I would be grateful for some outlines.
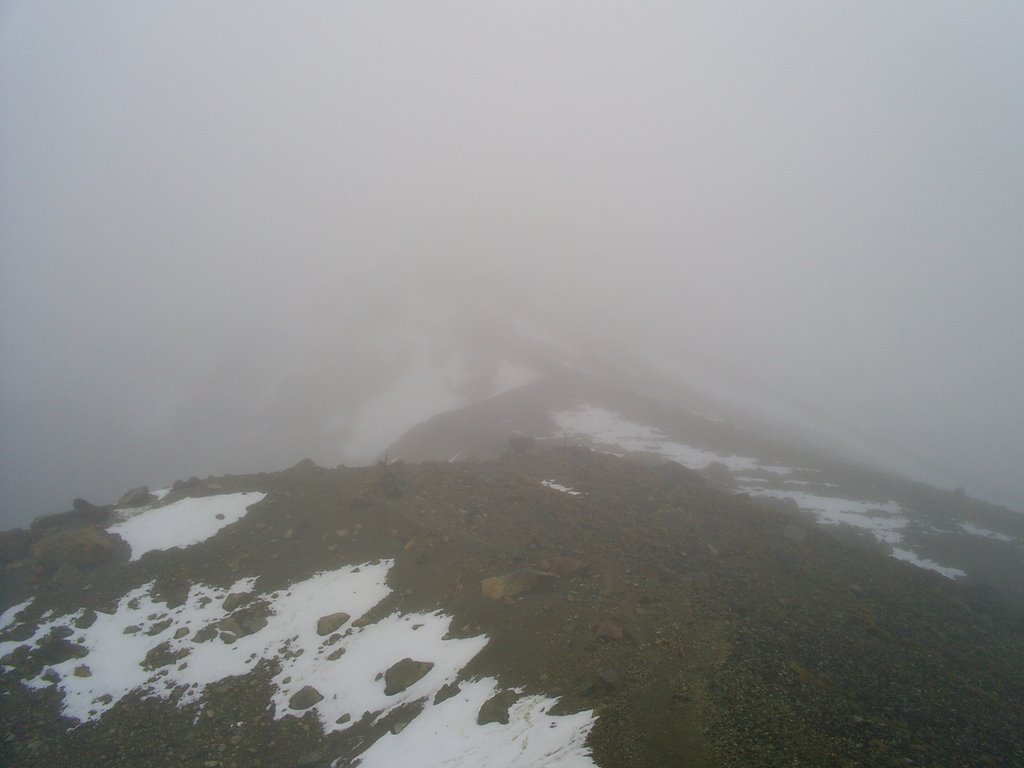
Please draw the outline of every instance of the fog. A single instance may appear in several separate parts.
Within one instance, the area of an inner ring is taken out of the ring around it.
[[[405,352],[436,330],[440,344],[471,328],[476,350],[490,346],[478,317],[519,318],[570,345],[649,361],[720,397],[833,436],[904,472],[999,503],[1024,508],[1024,150],[1024,5],[1018,2],[473,3],[48,2],[8,1],[0,13],[0,525],[67,508],[73,495],[109,502],[130,485],[222,472],[283,468],[305,455],[358,462],[330,441],[358,430],[353,410],[382,387]]]

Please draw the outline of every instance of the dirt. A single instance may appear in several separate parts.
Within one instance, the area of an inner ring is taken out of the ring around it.
[[[256,593],[269,592],[324,570],[388,557],[396,560],[389,579],[393,592],[374,612],[441,609],[454,616],[454,635],[487,634],[491,641],[461,674],[464,679],[497,675],[503,686],[558,697],[558,713],[592,709],[599,715],[589,742],[599,766],[967,766],[1024,765],[1024,621],[1019,611],[986,592],[925,572],[818,529],[806,516],[715,491],[678,465],[642,466],[579,448],[535,447],[495,461],[325,469],[306,464],[275,474],[225,477],[182,485],[164,503],[189,494],[257,489],[268,494],[246,517],[203,544],[111,563],[84,574],[85,588],[53,585],[52,575],[27,564],[5,574],[6,605],[36,594],[33,612],[105,608],[129,589],[156,579],[159,592],[172,602],[191,581],[226,586],[245,576],[257,576]],[[0,763],[7,766],[276,766],[349,764],[379,736],[416,713],[403,711],[324,737],[313,713],[274,720],[268,705],[272,658],[250,674],[211,685],[204,710],[167,701],[126,697],[97,722],[79,726],[60,717],[56,689],[29,691],[17,682],[29,661],[2,677]],[[510,598],[490,599],[480,590],[483,579],[569,563],[574,566]],[[547,478],[583,492],[575,497],[540,485]]]

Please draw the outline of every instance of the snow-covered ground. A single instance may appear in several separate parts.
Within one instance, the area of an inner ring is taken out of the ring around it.
[[[792,473],[795,468],[765,464],[753,458],[710,451],[669,439],[662,430],[632,421],[613,411],[590,405],[585,405],[576,409],[556,412],[550,416],[560,430],[572,436],[588,438],[595,446],[610,453],[645,452],[659,454],[692,469],[702,469],[714,462],[720,462],[736,473],[758,471],[781,475]]]
[[[196,498],[186,498],[163,507],[141,510],[123,510],[125,519],[109,527],[108,532],[122,537],[131,546],[131,560],[137,560],[150,551],[189,546],[207,540],[223,528],[245,517],[248,507],[261,501],[266,495],[258,492],[245,492]]]
[[[615,411],[584,404],[579,408],[553,413],[552,418],[558,428],[572,436],[585,437],[597,448],[611,453],[646,452],[658,454],[697,471],[716,461],[725,465],[737,476],[742,491],[751,495],[792,500],[802,509],[813,513],[822,525],[849,525],[871,532],[878,540],[890,545],[893,557],[939,573],[951,579],[966,575],[963,570],[945,566],[920,556],[905,547],[905,534],[910,522],[905,510],[893,501],[873,502],[819,495],[798,489],[768,489],[760,484],[766,481],[753,479],[751,473],[768,473],[777,476],[775,483],[800,487],[811,485],[822,488],[836,486],[787,477],[791,474],[809,470],[763,463],[753,458],[710,451],[669,439],[662,430],[630,420]],[[996,533],[970,527],[962,526],[966,532],[987,535]]]
[[[572,488],[558,483],[552,480],[542,480],[541,484],[551,489],[575,496],[580,495],[582,493]]]
[[[509,723],[477,724],[477,714],[485,701],[502,690],[496,679],[462,680],[456,695],[435,704],[439,689],[457,681],[461,671],[486,645],[487,637],[450,638],[451,617],[441,612],[393,613],[370,623],[358,621],[391,592],[386,580],[393,561],[377,561],[322,573],[277,592],[255,594],[255,578],[244,578],[227,589],[194,583],[184,603],[174,609],[154,598],[152,582],[131,590],[119,600],[113,613],[97,613],[88,627],[82,611],[58,617],[44,615],[29,639],[0,641],[0,658],[23,644],[35,649],[53,628],[73,628],[69,639],[86,651],[83,656],[47,666],[39,676],[23,682],[34,689],[55,686],[63,693],[62,714],[79,722],[95,721],[133,690],[147,697],[174,698],[178,706],[200,701],[206,686],[229,676],[244,674],[265,658],[281,666],[273,678],[272,700],[277,718],[299,711],[314,711],[326,732],[347,730],[368,714],[375,721],[404,704],[419,702],[423,709],[401,732],[383,737],[362,756],[363,767],[403,765],[413,752],[422,757],[421,766],[559,766],[581,768],[593,766],[585,740],[596,719],[590,710],[562,717],[548,714],[556,699],[536,695],[520,697],[509,709]],[[31,601],[9,608],[0,618],[0,628],[16,626]],[[417,670],[405,682],[388,691],[389,671],[403,666]]]
[[[1014,537],[968,523],[958,523],[958,526],[965,532],[969,534],[1005,542],[1011,542],[1015,541]]]

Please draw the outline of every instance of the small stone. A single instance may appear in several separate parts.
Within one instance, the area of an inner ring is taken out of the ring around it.
[[[84,678],[91,677],[91,671],[89,667],[85,665],[81,665],[76,667],[73,673],[75,677]]]
[[[624,637],[624,633],[621,627],[609,620],[603,620],[594,626],[595,638],[608,641],[621,641]]]

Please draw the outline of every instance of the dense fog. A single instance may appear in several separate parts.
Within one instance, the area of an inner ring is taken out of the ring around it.
[[[456,346],[482,356],[507,343],[512,326],[599,358],[645,362],[707,392],[856,449],[859,456],[995,502],[1024,509],[1024,151],[1024,5],[1017,2],[781,3],[553,2],[485,3],[21,2],[0,7],[0,528],[68,508],[74,495],[106,503],[130,486],[222,472],[279,469],[307,455],[327,463],[370,461],[393,434],[368,434],[357,413],[407,362],[429,360]]]

